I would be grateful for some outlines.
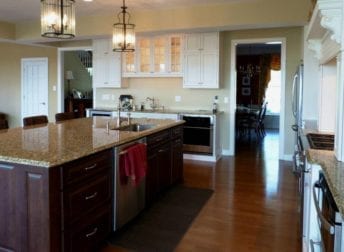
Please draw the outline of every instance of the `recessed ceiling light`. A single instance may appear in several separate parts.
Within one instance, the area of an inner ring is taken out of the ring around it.
[[[92,2],[94,0],[84,0],[82,1],[88,2]]]

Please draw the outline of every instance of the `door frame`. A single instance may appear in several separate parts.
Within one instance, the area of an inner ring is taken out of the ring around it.
[[[70,47],[62,48],[58,48],[57,59],[57,113],[64,112],[64,89],[65,85],[64,70],[64,52],[69,51],[73,51],[92,50],[92,45],[90,46]]]
[[[30,61],[44,61],[45,65],[46,75],[47,82],[44,88],[45,88],[46,99],[47,117],[49,114],[49,72],[48,57],[33,57],[31,58],[21,58],[21,88],[20,92],[21,102],[21,118],[23,121],[24,115],[24,101],[23,97],[24,93],[23,94],[24,86],[24,78],[23,80],[24,72],[24,63]]]
[[[231,75],[230,80],[229,101],[230,99],[229,110],[229,155],[235,155],[235,121],[236,99],[237,85],[236,78],[237,80],[236,65],[236,45],[241,44],[268,43],[266,42],[281,41],[281,99],[280,104],[281,108],[279,122],[279,159],[285,160],[287,158],[284,153],[285,149],[284,147],[285,139],[285,101],[286,77],[285,79],[286,71],[286,37],[274,37],[272,38],[244,39],[236,39],[231,41],[231,67],[230,71]]]

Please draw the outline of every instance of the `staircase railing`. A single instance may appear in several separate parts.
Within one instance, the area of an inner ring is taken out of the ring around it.
[[[89,73],[91,77],[92,75],[93,71],[93,63],[92,65],[93,58],[92,51],[78,51],[77,53],[78,57],[83,65]]]

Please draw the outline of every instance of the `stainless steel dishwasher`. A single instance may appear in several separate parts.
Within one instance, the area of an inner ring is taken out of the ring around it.
[[[134,185],[134,182],[130,179],[125,183],[121,182],[120,175],[120,156],[125,153],[125,149],[133,145],[140,143],[146,143],[146,138],[141,139],[137,140],[115,147],[115,155],[114,162],[115,166],[114,179],[114,221],[113,226],[114,232],[120,228],[135,217],[144,209],[145,205],[145,178],[142,179],[139,185]]]

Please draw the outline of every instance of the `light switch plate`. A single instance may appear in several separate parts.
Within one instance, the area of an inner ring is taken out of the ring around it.
[[[175,96],[175,102],[181,102],[181,96]]]
[[[228,103],[229,99],[228,101],[228,97],[224,97],[224,102],[225,104]]]

